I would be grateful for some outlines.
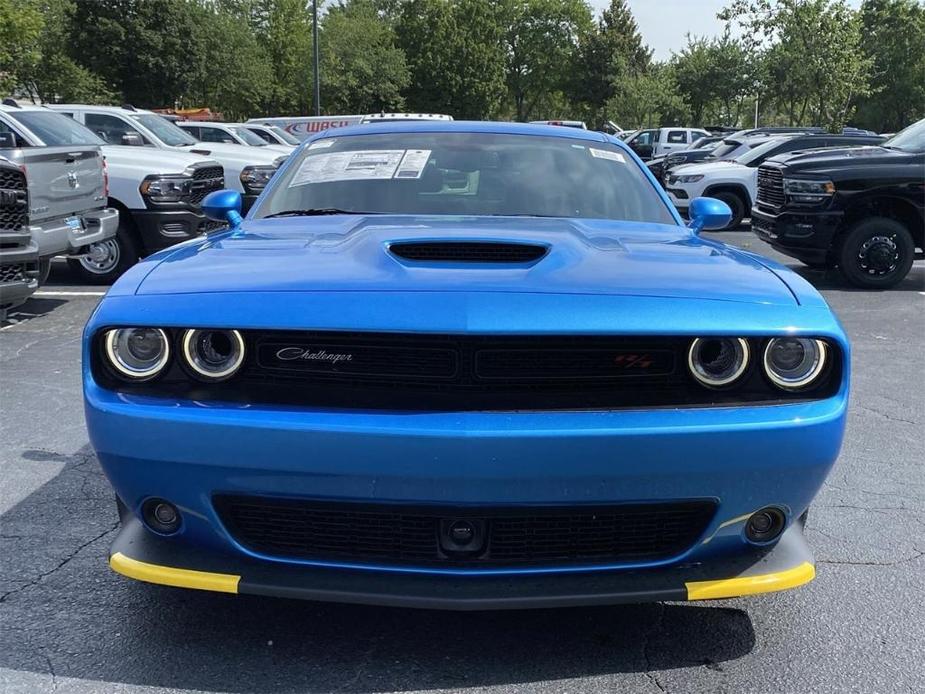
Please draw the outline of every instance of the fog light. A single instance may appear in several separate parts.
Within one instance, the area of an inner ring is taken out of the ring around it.
[[[142,507],[142,516],[145,523],[152,531],[161,534],[172,534],[178,531],[181,523],[181,516],[177,507],[165,500],[156,498],[146,500]]]
[[[762,544],[775,540],[782,532],[786,523],[786,516],[780,509],[773,507],[767,507],[757,511],[750,516],[746,523],[745,530],[746,537],[751,543]]]

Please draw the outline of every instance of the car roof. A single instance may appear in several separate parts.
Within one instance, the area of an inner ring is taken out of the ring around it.
[[[137,108],[130,109],[120,106],[97,105],[87,104],[51,104],[50,107],[54,109],[67,110],[73,109],[86,110],[91,109],[97,111],[126,115],[140,114],[150,114],[159,115],[150,110]]]
[[[28,102],[22,103],[17,103],[17,105],[12,105],[8,103],[0,103],[0,111],[7,112],[36,111],[47,110],[45,106]]]
[[[376,123],[350,125],[323,131],[317,134],[317,138],[367,135],[375,133],[416,133],[435,132],[484,133],[541,136],[570,139],[575,139],[603,143],[619,144],[626,149],[625,144],[600,132],[575,128],[538,124],[492,121],[384,121]]]

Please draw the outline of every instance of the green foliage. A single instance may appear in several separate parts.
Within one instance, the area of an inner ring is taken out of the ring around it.
[[[410,85],[411,76],[402,50],[397,47],[395,31],[389,23],[383,21],[374,3],[370,0],[355,0],[330,9],[324,18],[323,29],[319,38],[321,56],[320,67],[323,77],[321,84],[322,102],[329,113],[368,113],[382,111],[400,111],[406,106],[402,92]]]
[[[719,16],[728,22],[737,21],[749,37],[746,47],[759,53],[764,65],[762,96],[782,111],[789,125],[823,125],[835,130],[840,129],[851,115],[856,99],[869,93],[869,77],[871,62],[862,48],[861,24],[858,15],[842,0],[736,0]]]
[[[925,116],[925,6],[916,0],[865,0],[861,7],[860,14],[865,53],[872,62],[871,96],[859,100],[856,124],[883,132],[896,131]]]
[[[605,105],[605,118],[625,127],[655,127],[688,123],[690,116],[690,108],[679,88],[673,66],[661,63],[652,65],[644,72],[629,76],[615,86],[615,93]]]
[[[0,0],[0,93],[5,94],[9,93],[28,79],[41,57],[40,44],[41,33],[44,26],[43,17],[37,4],[20,0]]]
[[[727,31],[722,37],[710,40],[688,36],[686,46],[671,59],[679,90],[684,94],[689,106],[692,123],[716,125],[737,125],[753,101],[755,93],[753,78],[754,67],[751,63],[750,55],[740,41],[733,39]]]

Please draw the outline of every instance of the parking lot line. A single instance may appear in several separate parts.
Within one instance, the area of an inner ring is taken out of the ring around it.
[[[37,297],[48,296],[103,296],[107,293],[104,291],[64,291],[38,290],[33,296]]]

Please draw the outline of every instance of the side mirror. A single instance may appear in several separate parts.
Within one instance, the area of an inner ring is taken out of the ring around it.
[[[124,133],[121,137],[120,141],[122,145],[129,146],[143,146],[143,141],[140,135],[136,133]]]
[[[242,196],[238,191],[223,189],[208,194],[202,201],[202,209],[204,214],[213,221],[226,222],[232,227],[237,227],[244,220],[241,214],[242,204]]]
[[[732,212],[729,206],[719,199],[707,197],[699,197],[692,200],[688,209],[690,220],[689,227],[695,235],[704,230],[718,230],[727,227],[732,218]]]
[[[7,149],[12,149],[16,148],[16,142],[14,134],[11,132],[0,132],[0,148]]]

